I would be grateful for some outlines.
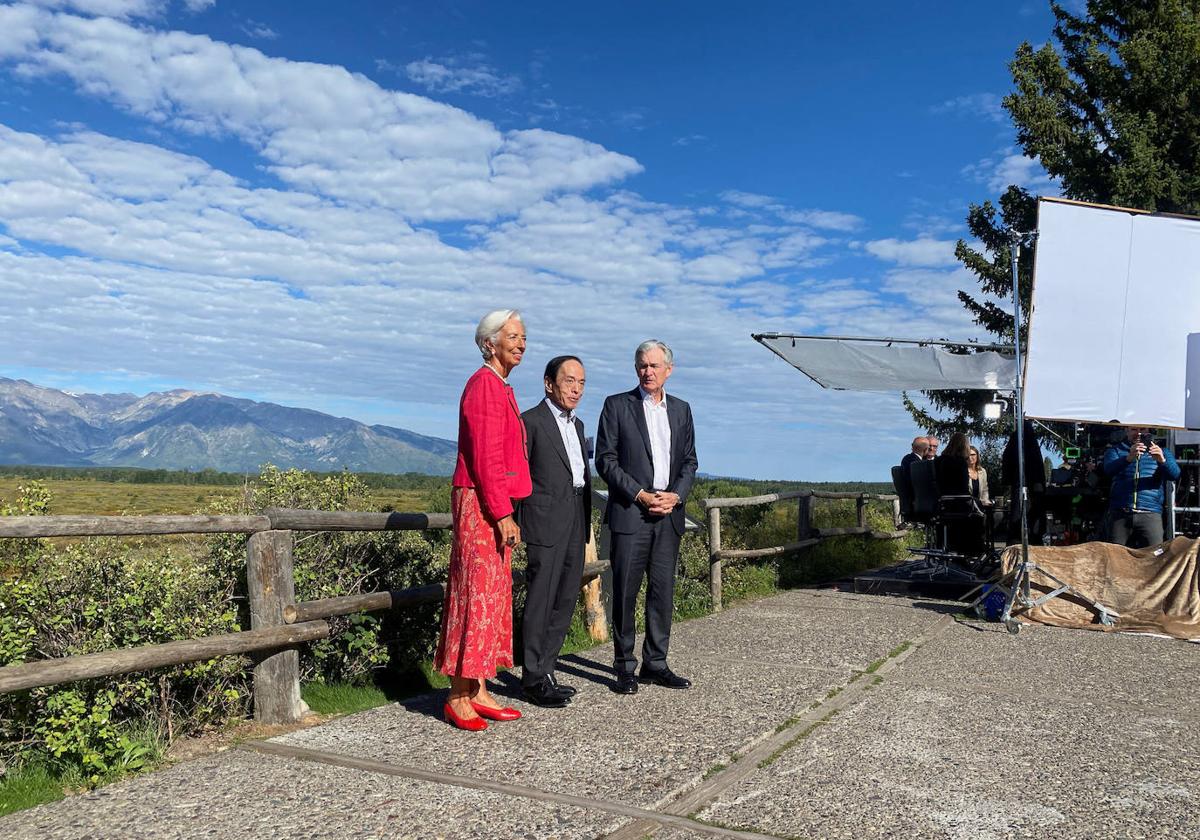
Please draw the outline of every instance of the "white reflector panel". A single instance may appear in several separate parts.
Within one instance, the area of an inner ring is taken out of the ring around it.
[[[1136,214],[1121,209],[1039,201],[1038,237],[1025,388],[1025,412],[1030,417],[1168,427],[1184,427],[1188,334],[1200,332],[1200,221]]]
[[[953,354],[941,346],[845,338],[764,334],[753,336],[759,341],[823,387],[844,390],[878,391],[968,389],[1013,390],[1015,381],[1015,363],[1012,356],[989,350],[967,354]]]

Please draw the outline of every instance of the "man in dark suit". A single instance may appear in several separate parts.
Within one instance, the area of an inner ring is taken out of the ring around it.
[[[913,439],[911,446],[911,451],[903,457],[900,463],[904,473],[907,474],[909,466],[913,461],[924,460],[929,447],[929,438],[926,436],[918,436]]]
[[[521,502],[518,521],[527,550],[526,597],[523,619],[523,694],[527,700],[543,707],[564,707],[576,689],[558,684],[553,671],[579,597],[585,549],[591,526],[590,472],[588,468],[583,423],[574,415],[585,386],[585,371],[579,359],[573,356],[559,356],[549,361],[544,371],[545,400],[523,413],[532,481],[532,494]]]
[[[645,607],[646,635],[642,650],[641,680],[672,688],[689,688],[691,682],[673,673],[666,663],[673,610],[673,592],[680,540],[685,528],[684,505],[697,470],[692,414],[687,403],[673,396],[668,398],[663,387],[673,370],[673,352],[664,342],[649,339],[635,351],[635,369],[640,385],[631,391],[607,397],[601,414],[596,444],[596,469],[608,485],[609,497],[604,517],[612,534],[610,560],[613,572],[613,605],[615,692],[629,694],[638,691],[633,650],[635,635],[634,611],[643,576],[648,580]]]

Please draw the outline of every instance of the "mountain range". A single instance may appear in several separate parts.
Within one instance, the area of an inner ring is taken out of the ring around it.
[[[457,450],[455,441],[426,436],[396,427],[371,425],[314,411],[202,392],[179,390],[146,394],[74,394],[0,376],[0,463],[57,466],[105,466],[257,472],[264,463],[324,472],[345,469],[358,472],[451,474]]]

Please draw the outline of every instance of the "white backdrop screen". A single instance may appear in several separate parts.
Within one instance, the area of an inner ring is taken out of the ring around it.
[[[1102,207],[1076,205],[1040,200],[1032,311],[1026,366],[1025,411],[1031,417],[1169,427],[1185,427],[1188,334],[1200,332],[1200,221],[1151,216]]]

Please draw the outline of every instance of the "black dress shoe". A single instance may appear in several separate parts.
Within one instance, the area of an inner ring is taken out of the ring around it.
[[[612,691],[619,694],[635,694],[638,690],[638,681],[632,673],[617,674],[616,682],[611,687]]]
[[[669,668],[665,668],[649,671],[643,668],[638,676],[641,681],[673,689],[687,689],[691,687],[691,681],[672,672]]]
[[[572,686],[560,684],[557,680],[555,675],[552,672],[547,678],[555,690],[561,695],[568,699],[572,698],[577,694],[577,689]]]
[[[568,699],[554,689],[546,678],[529,686],[523,686],[522,692],[523,698],[537,706],[548,708],[562,708],[568,705]]]

